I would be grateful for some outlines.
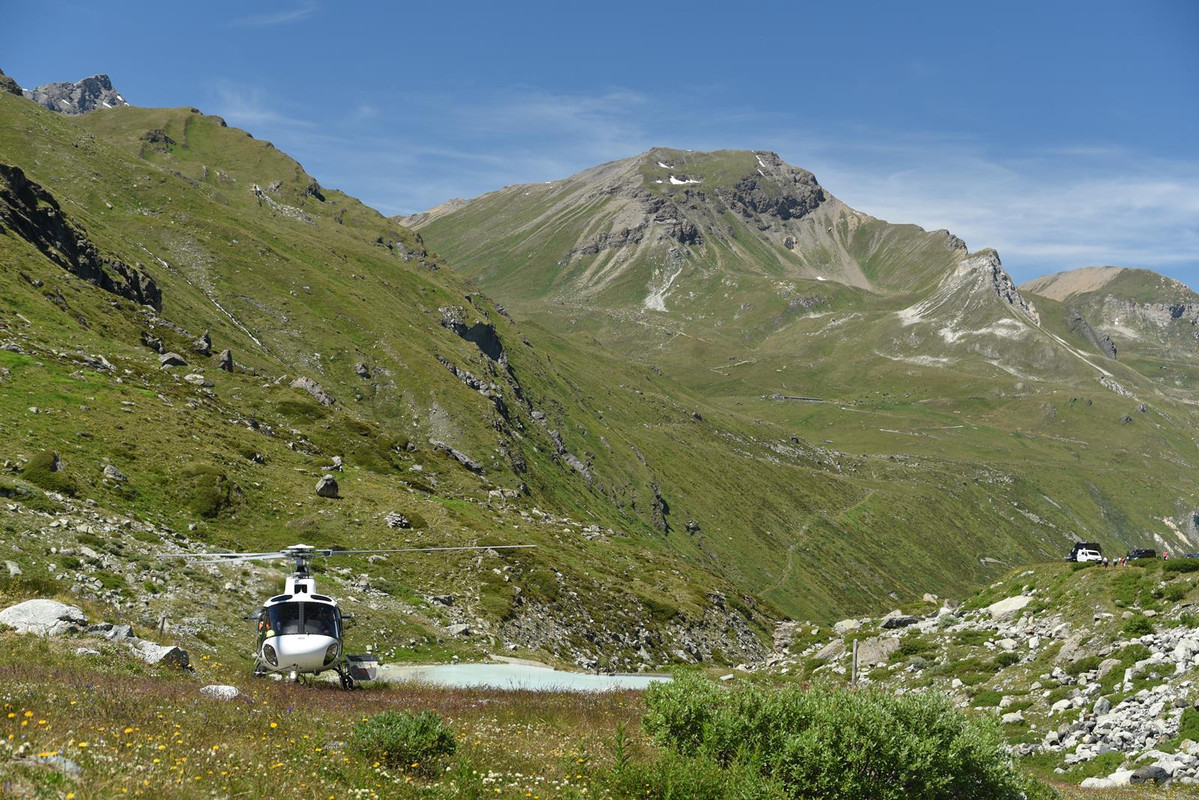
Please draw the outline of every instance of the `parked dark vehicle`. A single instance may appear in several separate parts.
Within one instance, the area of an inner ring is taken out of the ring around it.
[[[1102,560],[1102,548],[1098,543],[1090,542],[1076,541],[1071,552],[1066,559],[1071,562],[1088,561],[1095,561],[1097,562]]]
[[[1155,549],[1143,548],[1135,548],[1128,551],[1127,556],[1126,556],[1128,560],[1140,559],[1153,559],[1157,558],[1157,552]]]

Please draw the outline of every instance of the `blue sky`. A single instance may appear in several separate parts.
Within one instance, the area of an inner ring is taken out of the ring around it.
[[[1100,264],[1150,267],[1199,288],[1199,3],[1190,1],[1060,2],[635,2],[383,3],[314,1],[172,3],[5,0],[5,23],[0,33],[0,67],[26,87],[106,71],[129,102],[145,106],[196,106],[273,143],[298,159],[324,185],[343,189],[388,214],[413,213],[455,196],[469,197],[513,183],[551,180],[653,147],[769,149],[814,172],[828,190],[858,209],[890,221],[949,228],[975,248],[994,246],[1018,282],[1061,269]]]

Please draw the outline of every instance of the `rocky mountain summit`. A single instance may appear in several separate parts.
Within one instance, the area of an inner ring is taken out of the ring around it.
[[[75,82],[55,82],[42,85],[31,90],[27,89],[22,91],[23,96],[52,111],[69,115],[83,114],[96,109],[111,108],[130,105],[113,86],[110,77],[105,74],[96,74]]]

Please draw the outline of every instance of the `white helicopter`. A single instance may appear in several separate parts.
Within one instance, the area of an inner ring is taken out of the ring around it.
[[[294,560],[295,570],[286,580],[284,592],[268,599],[257,614],[247,615],[244,619],[257,622],[258,639],[255,653],[254,676],[262,676],[272,673],[287,674],[296,679],[305,674],[317,675],[330,670],[336,671],[343,689],[351,689],[358,681],[374,680],[378,663],[373,655],[349,655],[344,652],[344,623],[354,617],[342,613],[335,599],[318,593],[309,567],[315,557],[353,555],[532,548],[537,545],[457,546],[362,550],[320,549],[308,545],[296,544],[274,552],[244,553],[171,554],[165,557],[193,558],[195,564],[212,564],[289,558]]]

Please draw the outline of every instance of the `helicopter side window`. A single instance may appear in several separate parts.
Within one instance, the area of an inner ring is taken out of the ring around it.
[[[272,606],[269,610],[270,626],[278,635],[298,634],[303,632],[301,612],[303,604],[296,602],[288,602]]]

